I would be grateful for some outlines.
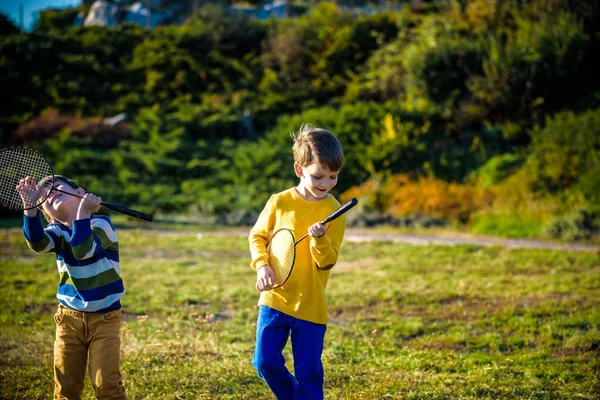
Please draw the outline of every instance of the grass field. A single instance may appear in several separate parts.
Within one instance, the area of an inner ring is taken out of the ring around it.
[[[332,272],[328,288],[330,318],[323,357],[326,374],[326,399],[600,399],[600,258],[598,254],[536,250],[513,250],[467,246],[415,246],[374,242],[361,244],[345,242],[339,262]],[[119,230],[122,274],[125,284],[122,366],[130,399],[269,399],[273,398],[250,364],[254,345],[257,298],[246,239],[235,235],[176,233],[151,233],[138,230]],[[31,399],[51,398],[55,295],[58,277],[53,255],[36,256],[27,249],[19,230],[1,230],[0,235],[0,398]],[[91,387],[87,381],[83,398],[93,398]],[[285,350],[287,361],[292,361],[289,346]]]

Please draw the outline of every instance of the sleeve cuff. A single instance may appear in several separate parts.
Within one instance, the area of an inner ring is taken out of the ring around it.
[[[258,270],[261,267],[265,265],[268,265],[268,258],[267,254],[256,259],[251,262],[251,266],[254,270]]]
[[[84,218],[86,219],[81,219],[73,221],[73,235],[71,239],[71,246],[75,247],[76,246],[84,242],[88,238],[92,235],[91,224],[91,218]]]

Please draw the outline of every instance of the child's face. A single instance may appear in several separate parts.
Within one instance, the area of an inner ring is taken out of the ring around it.
[[[329,191],[335,187],[338,181],[338,177],[339,171],[332,171],[316,162],[306,167],[300,167],[296,162],[295,167],[296,174],[301,180],[300,185],[304,190],[304,194],[307,200],[318,200],[326,197]]]
[[[75,219],[80,203],[80,198],[56,191],[52,191],[46,200],[42,205],[44,212],[51,218],[56,221],[69,222]],[[74,189],[68,185],[58,180],[54,182],[54,187],[62,191],[75,194],[81,196],[83,191],[81,188],[77,189]]]

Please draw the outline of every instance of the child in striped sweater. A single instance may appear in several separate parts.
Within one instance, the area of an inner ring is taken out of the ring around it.
[[[115,230],[108,217],[92,214],[98,211],[101,205],[101,198],[86,192],[71,179],[57,174],[54,183],[55,188],[81,196],[81,198],[55,191],[36,209],[25,210],[23,232],[28,245],[36,254],[55,253],[60,278],[57,294],[59,304],[54,319],[57,327],[54,348],[54,399],[69,399],[80,398],[84,385],[86,367],[89,362],[89,376],[97,398],[127,399],[120,372],[120,327],[122,315],[120,299],[126,293],[120,276],[119,247]],[[31,204],[32,196],[43,199],[50,188],[51,180],[46,178],[37,183],[34,178],[28,177],[21,180],[16,188],[26,204]],[[44,230],[38,209],[49,223]]]

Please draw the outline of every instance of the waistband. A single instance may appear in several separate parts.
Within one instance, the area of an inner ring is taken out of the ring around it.
[[[119,311],[120,309],[106,311],[92,312],[84,312],[75,310],[67,307],[61,304],[59,304],[57,311],[58,314],[68,315],[80,319],[84,319],[87,315],[87,317],[95,315],[104,315],[114,311]]]

